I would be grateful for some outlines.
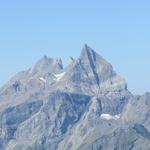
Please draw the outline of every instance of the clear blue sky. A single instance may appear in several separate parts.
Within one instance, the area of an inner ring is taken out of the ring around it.
[[[0,85],[4,84],[12,76],[19,71],[26,69],[33,65],[39,58],[45,55],[52,57],[61,57],[66,62],[70,56],[79,57],[81,47],[85,42],[92,47],[112,64],[119,74],[125,78],[128,83],[128,86],[131,91],[135,93],[143,93],[146,91],[150,91],[150,19],[150,0],[61,0],[4,0],[0,2],[0,71],[1,69],[0,78]]]

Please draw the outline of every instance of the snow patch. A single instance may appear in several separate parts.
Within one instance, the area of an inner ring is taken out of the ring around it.
[[[120,119],[120,113],[119,115],[115,115],[113,116],[109,114],[101,114],[100,118],[106,120],[116,120]]]
[[[65,74],[67,72],[63,72],[59,74],[54,74],[55,78],[55,79],[53,80],[58,81],[61,79],[62,79],[62,78]]]
[[[46,83],[46,80],[42,77],[40,77],[39,80],[45,83]]]

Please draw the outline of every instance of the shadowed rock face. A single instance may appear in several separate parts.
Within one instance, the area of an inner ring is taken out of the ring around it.
[[[127,89],[127,85],[124,79],[117,74],[110,63],[109,63],[92,49],[88,46],[84,44],[80,57],[76,60],[72,58],[69,65],[64,69],[61,59],[57,59],[49,58],[45,56],[38,61],[33,67],[25,71],[20,72],[0,89],[0,150],[132,150],[146,150],[150,149],[150,101],[150,94],[148,93],[142,96],[133,96]]]

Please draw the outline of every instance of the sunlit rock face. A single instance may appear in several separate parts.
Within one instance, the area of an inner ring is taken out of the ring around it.
[[[142,96],[135,96],[130,93],[127,88],[127,84],[123,78],[115,72],[111,64],[107,62],[104,58],[97,53],[91,48],[85,44],[78,59],[70,58],[68,66],[64,68],[61,59],[49,58],[45,56],[38,61],[34,66],[27,70],[19,73],[15,76],[0,89],[0,150],[132,150],[146,150],[150,149],[150,94],[148,93]]]

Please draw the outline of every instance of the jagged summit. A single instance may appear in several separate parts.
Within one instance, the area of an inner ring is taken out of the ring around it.
[[[25,89],[29,89],[31,86],[35,88],[38,87],[38,84],[46,85],[46,86],[55,90],[55,88],[58,89],[65,91],[80,93],[85,92],[83,93],[90,94],[97,94],[103,91],[122,91],[127,90],[127,86],[126,81],[115,72],[111,64],[109,63],[104,59],[95,51],[86,44],[85,44],[82,49],[80,56],[78,59],[70,58],[70,62],[67,67],[63,68],[63,64],[61,59],[59,58],[49,58],[46,56],[43,57],[39,60],[37,62],[33,67],[28,70],[18,74],[6,86],[6,88],[14,84],[19,81],[20,85],[27,85],[30,87],[25,87]],[[58,78],[59,76],[59,80],[57,80]]]
[[[99,75],[104,74],[107,72],[107,74],[108,72],[110,76],[111,75],[115,74],[115,73],[112,66],[111,65],[111,64],[106,61],[106,60],[90,47],[85,44],[83,48],[82,49],[81,53],[80,58],[83,64],[87,66],[90,65],[91,68],[97,72],[98,72]]]
[[[63,67],[62,60],[59,58],[49,58],[46,56],[43,57],[35,64],[31,70],[32,73],[35,74],[39,72],[53,72],[55,73],[63,69]]]
[[[108,62],[101,56],[90,47],[86,44],[85,44],[82,49],[82,51],[80,57],[81,62],[84,67],[84,68],[89,75],[88,74],[89,78],[91,75],[91,80],[93,80],[95,79],[97,84],[100,88],[102,90],[122,90],[127,89],[127,85],[124,79],[119,76],[114,70],[111,64]]]
[[[68,65],[72,65],[76,60],[72,57],[70,57],[69,60]]]
[[[70,62],[67,67],[63,68],[62,60],[60,59],[49,58],[46,56],[42,57],[34,66],[29,69],[18,74],[9,81],[5,86],[0,89],[0,150],[60,150],[112,150],[132,149],[136,150],[138,146],[143,150],[145,145],[150,149],[149,139],[150,141],[150,116],[150,101],[150,94],[146,94],[143,96],[134,96],[128,91],[126,81],[116,73],[111,64],[90,47],[85,44],[78,59],[73,59],[71,56]]]
[[[81,52],[80,58],[82,59],[86,59],[90,57],[94,60],[92,61],[95,61],[95,57],[93,56],[98,55],[93,49],[86,44],[84,44]]]

